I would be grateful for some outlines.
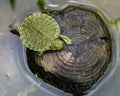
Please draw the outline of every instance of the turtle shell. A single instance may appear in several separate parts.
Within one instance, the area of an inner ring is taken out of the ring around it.
[[[53,41],[58,37],[60,33],[60,29],[58,24],[55,20],[55,19],[48,15],[43,13],[34,13],[26,17],[22,23],[21,24],[20,30],[19,34],[20,32],[20,37],[24,45],[25,44],[26,46],[27,47],[32,50],[42,52],[48,49]]]

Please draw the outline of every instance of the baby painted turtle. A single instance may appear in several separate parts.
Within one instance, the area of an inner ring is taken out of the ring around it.
[[[72,44],[71,40],[67,37],[63,35],[60,35],[60,28],[58,24],[55,20],[55,19],[48,15],[44,13],[34,13],[30,15],[29,15],[25,18],[21,24],[18,22],[17,22],[10,26],[12,29],[13,30],[17,30],[15,31],[19,32],[20,38],[21,39],[23,44],[28,48],[32,50],[37,51],[39,54],[40,56],[44,51],[49,50],[58,50],[62,49],[63,45],[63,40],[67,45]]]

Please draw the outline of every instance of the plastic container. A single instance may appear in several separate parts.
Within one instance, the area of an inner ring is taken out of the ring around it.
[[[0,92],[1,96],[52,96],[72,96],[72,94],[66,93],[46,83],[41,79],[37,78],[36,77],[30,70],[27,64],[26,49],[21,43],[21,42],[18,36],[14,35],[9,32],[9,24],[16,20],[20,21],[25,15],[38,10],[37,3],[36,5],[36,0],[30,0],[29,2],[26,0],[16,1],[16,9],[14,10],[11,9],[8,1],[2,0],[4,1],[0,1],[0,17],[3,17],[0,21],[0,66],[1,64],[0,71]],[[103,6],[97,2],[99,1],[97,0],[90,0],[92,1],[86,0],[70,0],[66,1],[62,0],[61,1],[49,0],[50,2],[55,1],[51,4],[46,4],[46,7],[50,7],[56,9],[63,8],[66,6],[71,4],[77,6],[86,6],[87,8],[91,8],[99,10],[99,11],[102,15],[104,20],[109,27],[110,32],[111,32],[113,47],[113,59],[111,63],[110,70],[105,74],[104,79],[99,80],[97,86],[93,86],[93,88],[92,88],[87,96],[119,96],[120,94],[119,92],[120,86],[119,82],[120,78],[120,74],[119,67],[120,69],[119,53],[119,49],[120,45],[119,42],[120,38],[120,34],[116,25],[114,25],[107,22],[115,20],[120,17],[120,14],[115,15],[109,15],[112,14],[108,12],[108,8],[106,8],[104,4]],[[106,1],[105,4],[111,5],[112,8],[111,2],[116,2],[113,0]],[[115,13],[116,8],[114,9],[113,7],[112,12]],[[120,6],[116,5],[113,6],[119,6],[117,7],[119,10]],[[24,15],[20,16],[22,12]],[[27,4],[26,6],[21,4]],[[32,6],[32,8],[28,7]],[[16,11],[20,10],[19,11],[19,12]],[[103,2],[102,0],[100,1]]]

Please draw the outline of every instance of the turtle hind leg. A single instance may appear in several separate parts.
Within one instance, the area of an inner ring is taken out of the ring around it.
[[[20,23],[18,22],[16,22],[10,25],[9,26],[10,30],[11,28],[10,32],[19,36],[20,36],[19,31],[20,27]]]
[[[36,53],[40,56],[44,53],[39,51]]]

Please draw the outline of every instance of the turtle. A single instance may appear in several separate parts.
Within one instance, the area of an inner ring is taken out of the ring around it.
[[[37,51],[40,56],[44,51],[49,50],[58,50],[62,49],[63,45],[63,41],[67,44],[69,45],[73,43],[72,42],[67,36],[60,34],[60,28],[58,24],[54,18],[53,18],[49,15],[45,13],[35,12],[37,13],[33,13],[27,16],[26,17],[23,21],[22,23],[16,22],[14,24],[10,25],[10,27],[12,30],[16,30],[19,33],[20,37],[21,40],[24,45],[28,48],[32,50]]]

